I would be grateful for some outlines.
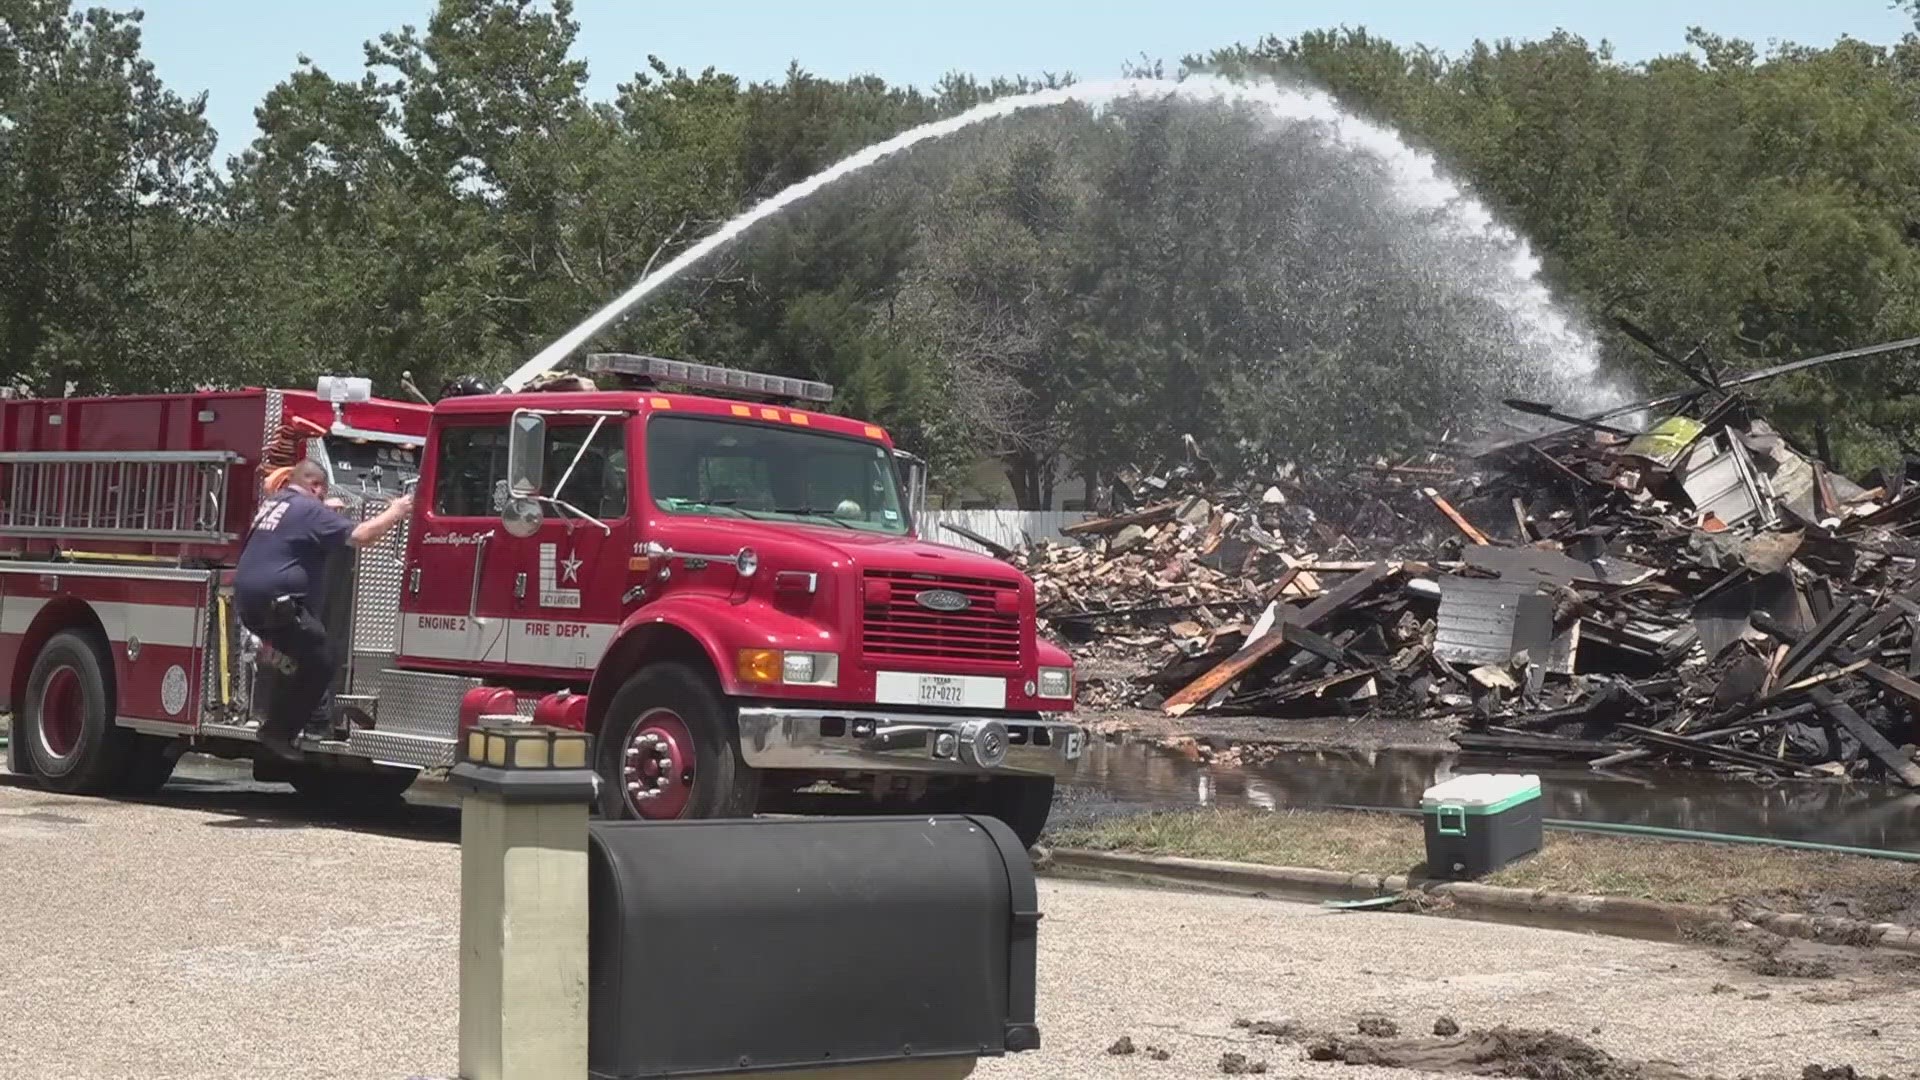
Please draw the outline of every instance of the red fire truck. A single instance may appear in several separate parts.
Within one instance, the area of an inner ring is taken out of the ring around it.
[[[1069,656],[1036,636],[1033,585],[1009,566],[919,536],[912,490],[882,428],[803,407],[831,400],[826,384],[657,358],[599,354],[588,365],[598,389],[469,394],[428,405],[372,398],[365,380],[325,378],[316,392],[269,390],[0,402],[0,712],[11,713],[9,767],[59,791],[127,794],[157,789],[183,751],[253,761],[254,775],[345,802],[396,798],[420,773],[449,767],[463,731],[484,716],[510,714],[594,733],[603,815],[655,818],[734,816],[805,800],[808,806],[888,804],[997,814],[1031,842],[1045,822],[1055,781],[1083,752],[1083,730],[1057,717],[1073,705]],[[231,575],[274,447],[291,446],[330,469],[333,493],[356,515],[373,515],[401,491],[418,487],[413,519],[377,546],[345,551],[329,572],[322,614],[343,646],[333,737],[301,742],[298,762],[252,752],[275,672],[230,602]]]

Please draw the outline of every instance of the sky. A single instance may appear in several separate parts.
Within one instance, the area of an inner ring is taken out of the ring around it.
[[[1108,77],[1143,57],[1168,61],[1226,45],[1335,26],[1363,27],[1403,44],[1422,43],[1456,52],[1476,39],[1537,38],[1562,28],[1596,42],[1606,39],[1627,62],[1682,50],[1689,25],[1760,43],[1828,44],[1843,35],[1890,44],[1914,24],[1885,0],[1122,0],[691,0],[576,0],[575,17],[581,23],[577,52],[589,62],[591,95],[606,98],[652,55],[693,71],[709,66],[753,80],[778,78],[792,61],[823,77],[877,74],[891,82],[928,85],[952,70],[981,75],[1073,74],[1082,78]],[[304,54],[337,77],[354,78],[362,71],[362,43],[402,24],[425,25],[433,0],[91,0],[103,6],[144,9],[146,51],[169,88],[188,96],[204,91],[223,157],[243,149],[255,133],[252,109]]]

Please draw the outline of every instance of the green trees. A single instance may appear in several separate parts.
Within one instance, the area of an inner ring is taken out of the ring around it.
[[[138,17],[99,10],[75,13],[64,0],[0,0],[0,383],[58,396],[71,384],[92,388],[192,377],[182,346],[190,344],[192,311],[177,271],[209,192],[212,134],[202,118],[202,101],[185,101],[165,89],[139,51]]]
[[[0,0],[0,383],[51,394],[248,383],[303,384],[322,371],[368,374],[389,394],[404,370],[429,389],[456,373],[500,374],[743,207],[879,139],[1029,84],[955,76],[924,90],[790,72],[761,84],[647,58],[636,72],[602,72],[590,98],[569,0],[442,0],[426,23],[369,42],[361,70],[324,72],[303,61],[259,103],[254,136],[220,172],[199,103],[166,90],[140,55],[138,17],[73,9],[66,0]],[[1431,245],[1421,212],[1383,200],[1378,166],[1247,111],[1139,102],[1028,115],[923,147],[770,220],[604,334],[597,346],[683,355],[835,381],[844,409],[884,422],[948,478],[990,458],[1020,503],[1041,505],[1063,469],[1102,475],[1178,453],[1189,430],[1223,466],[1411,447],[1489,406],[1527,362],[1483,287],[1497,251]],[[1649,391],[1676,385],[1677,375],[1608,327],[1624,315],[1681,353],[1697,346],[1722,371],[1920,332],[1920,34],[1886,47],[1851,40],[1769,52],[1695,30],[1685,53],[1630,66],[1576,36],[1480,44],[1457,56],[1401,45],[1355,30],[1266,39],[1187,59],[1183,68],[1308,80],[1429,149],[1532,243],[1567,310],[1599,329],[1608,366]],[[1764,389],[1793,435],[1827,443],[1851,470],[1920,442],[1920,363],[1897,359],[1823,369]]]

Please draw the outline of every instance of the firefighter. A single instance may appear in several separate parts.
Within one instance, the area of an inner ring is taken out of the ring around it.
[[[294,464],[279,491],[259,506],[235,571],[234,592],[242,624],[279,653],[283,678],[272,698],[257,738],[281,757],[294,757],[293,738],[303,729],[310,736],[324,736],[331,729],[331,690],[338,661],[315,607],[329,557],[344,545],[363,547],[376,543],[411,513],[412,495],[399,495],[380,515],[356,524],[324,502],[330,481],[326,469],[308,458]]]

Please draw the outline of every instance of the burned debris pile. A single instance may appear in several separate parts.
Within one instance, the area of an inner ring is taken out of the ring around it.
[[[1290,472],[1237,489],[1193,468],[1129,484],[1132,506],[1067,528],[1069,539],[1009,555],[1035,579],[1042,624],[1077,653],[1083,675],[1082,704],[1275,717],[1371,716],[1441,720],[1464,750],[1609,765],[1636,761],[1699,764],[1780,775],[1883,775],[1920,788],[1914,745],[1920,738],[1920,470],[1849,481],[1790,443],[1740,393],[1692,396],[1635,432],[1592,421],[1500,445],[1444,450],[1335,475]]]

